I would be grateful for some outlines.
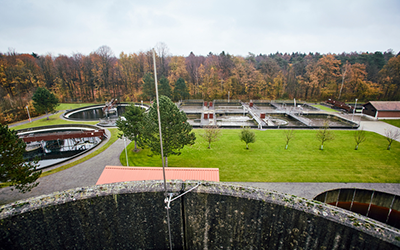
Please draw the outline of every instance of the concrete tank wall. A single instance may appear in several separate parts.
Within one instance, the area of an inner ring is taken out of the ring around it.
[[[336,208],[322,203],[275,192],[218,183],[202,183],[198,188],[172,202],[170,211],[173,245],[173,249],[301,249],[400,249],[400,231],[396,229],[351,212]],[[54,193],[47,196],[40,196],[0,207],[0,248],[7,249],[168,249],[168,233],[162,181],[109,184]],[[195,182],[178,182],[168,182],[168,190],[176,195],[194,186]]]
[[[313,199],[326,203],[333,204],[340,202],[356,202],[365,204],[369,204],[385,208],[387,208],[387,214],[384,216],[390,216],[395,210],[396,212],[400,211],[400,197],[396,195],[378,191],[353,188],[343,188],[339,189],[329,190],[318,195]],[[400,228],[400,220],[391,220],[389,224],[397,228]],[[365,211],[364,216],[369,216],[367,211]],[[352,210],[351,208],[347,208],[348,210]]]

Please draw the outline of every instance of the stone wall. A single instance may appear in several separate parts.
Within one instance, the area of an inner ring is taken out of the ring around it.
[[[202,183],[199,187],[171,203],[170,215],[173,249],[301,249],[400,249],[400,231],[396,229],[357,214],[318,202],[270,191],[218,183]],[[47,196],[41,196],[0,207],[0,248],[5,249],[169,249],[167,222],[162,181],[109,184],[54,193]],[[195,182],[178,182],[167,183],[168,190],[176,195],[195,186]]]

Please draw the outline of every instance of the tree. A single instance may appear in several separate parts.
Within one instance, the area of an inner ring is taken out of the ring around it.
[[[13,186],[21,192],[23,193],[31,191],[32,188],[36,187],[39,183],[35,182],[39,177],[41,175],[41,171],[36,171],[37,165],[37,161],[29,162],[25,162],[23,155],[26,145],[24,141],[18,137],[16,130],[10,130],[7,125],[0,124],[0,182],[10,182],[12,186]]]
[[[163,76],[162,78],[161,76],[160,83],[159,94],[162,95],[169,97],[167,98],[172,98],[172,93],[171,88],[169,84],[169,80]]]
[[[179,155],[181,154],[180,150],[185,146],[194,144],[196,137],[194,132],[192,132],[192,126],[187,121],[187,117],[184,112],[179,110],[177,106],[166,96],[160,96],[159,102],[161,121],[161,127],[163,148],[163,152],[165,159],[165,166],[168,167],[168,156],[173,155]],[[154,155],[161,155],[161,151],[159,131],[157,109],[157,103],[155,102],[145,117],[142,127],[142,133],[145,144],[149,147]]]
[[[288,147],[289,141],[295,138],[295,134],[293,129],[288,129],[290,130],[284,130],[284,133],[283,131],[285,138],[286,144],[285,149],[289,148]]]
[[[221,136],[221,132],[220,128],[216,125],[209,125],[204,127],[204,133],[199,135],[202,137],[208,142],[208,149],[211,149],[211,143],[214,142],[218,141],[220,136]]]
[[[400,130],[396,129],[390,130],[386,130],[385,128],[385,136],[389,144],[388,143],[387,150],[390,150],[391,146],[392,143],[400,137]]]
[[[358,149],[359,144],[365,141],[366,139],[366,132],[362,129],[360,130],[356,130],[354,133],[354,138],[356,143],[355,150],[359,150]]]
[[[177,101],[181,99],[184,99],[189,98],[190,95],[188,90],[184,79],[183,78],[179,78],[176,82],[174,90],[174,97],[175,101]]]
[[[143,95],[151,100],[155,98],[156,93],[155,92],[155,87],[154,80],[152,74],[153,73],[146,73],[143,78],[143,83],[144,81],[143,88]]]
[[[126,119],[122,119],[121,117],[117,120],[116,124],[119,130],[123,132],[123,135],[127,137],[129,140],[134,141],[135,147],[135,151],[136,153],[138,151],[137,146],[138,142],[141,146],[141,127],[144,117],[144,113],[143,109],[133,104],[130,106],[126,107],[125,114],[124,112],[123,117]]]
[[[55,111],[55,107],[59,105],[59,100],[55,96],[55,95],[45,88],[39,87],[38,87],[32,98],[34,107],[36,111],[40,113],[45,112],[47,116],[48,112],[53,112]],[[48,121],[49,117],[47,117]]]
[[[381,77],[381,81],[384,83],[385,87],[385,94],[384,94],[386,98],[394,100],[398,100],[400,93],[400,55],[396,55],[398,56],[391,58],[388,62],[382,69],[379,73]]]
[[[241,141],[245,142],[246,144],[246,148],[248,151],[249,147],[248,144],[251,143],[255,143],[256,139],[256,137],[255,133],[248,128],[247,129],[246,127],[242,129],[240,134],[239,136]]]
[[[332,140],[334,140],[335,136],[333,132],[329,129],[329,123],[327,122],[325,122],[323,127],[319,130],[318,131],[316,135],[317,139],[321,142],[320,150],[323,150],[323,146],[324,142]]]

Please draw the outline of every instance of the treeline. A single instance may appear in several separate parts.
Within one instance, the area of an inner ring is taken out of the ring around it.
[[[320,101],[330,98],[343,101],[352,101],[356,98],[362,101],[375,100],[400,100],[400,55],[396,55],[390,50],[385,52],[328,54],[311,53],[307,54],[300,53],[284,54],[280,53],[255,55],[250,53],[245,57],[232,55],[222,52],[218,55],[210,53],[206,56],[197,56],[191,52],[187,57],[170,55],[165,44],[159,44],[156,50],[157,74],[161,93],[175,100],[184,99],[227,99],[229,92],[230,98],[245,101],[252,99],[295,99],[307,101]],[[70,56],[58,55],[17,54],[14,50],[0,55],[0,80],[1,114],[0,119],[3,123],[25,118],[26,114],[25,106],[29,104],[33,93],[38,86],[45,87],[55,93],[61,102],[104,102],[113,98],[128,102],[132,101],[149,100],[154,98],[154,75],[152,50],[128,54],[122,53],[117,58],[109,47],[103,46],[88,55],[75,53]]]

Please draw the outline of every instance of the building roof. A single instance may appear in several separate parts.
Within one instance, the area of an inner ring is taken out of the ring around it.
[[[96,184],[96,185],[112,183],[130,181],[157,180],[163,180],[163,174],[162,167],[133,167],[111,166],[106,166]],[[219,181],[219,168],[175,168],[169,167],[165,169],[166,179],[169,180],[184,180],[182,181],[192,180]]]
[[[400,101],[371,101],[369,102],[372,106],[374,106],[376,110],[381,111],[400,111]],[[369,103],[363,105],[364,106],[368,104]]]

